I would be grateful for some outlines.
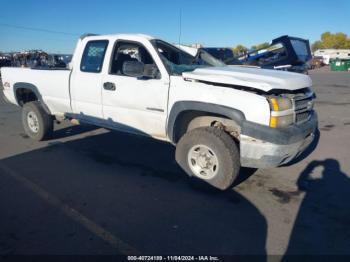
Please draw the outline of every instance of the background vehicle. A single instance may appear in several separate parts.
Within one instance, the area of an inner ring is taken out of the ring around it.
[[[0,54],[0,68],[2,67],[6,67],[11,66],[11,61],[10,57],[9,57],[5,55]]]
[[[259,66],[259,67],[269,69],[276,69],[289,71],[301,73],[307,73],[307,63],[311,58],[311,51],[309,41],[301,38],[292,37],[285,35],[272,40],[271,45],[267,48],[252,51],[238,58],[243,64]]]
[[[146,35],[92,35],[80,37],[69,69],[11,68],[1,68],[5,98],[10,102],[22,107],[22,123],[27,134],[33,139],[40,140],[49,138],[53,131],[53,120],[74,119],[104,127],[167,141],[176,145],[176,160],[187,174],[203,180],[216,188],[227,189],[236,178],[241,166],[254,167],[275,167],[289,162],[302,152],[312,142],[317,125],[317,116],[313,109],[314,94],[311,87],[312,83],[308,76],[294,73],[235,66],[229,67],[203,50],[193,56],[166,42]]]
[[[41,63],[45,66],[46,66],[54,68],[63,68],[67,67],[67,64],[63,59],[62,55],[53,54],[49,54],[45,60],[44,63]]]
[[[321,67],[324,66],[323,57],[319,56],[313,56],[315,57],[311,57],[313,58],[308,62],[310,70],[311,69],[316,69]]]
[[[179,46],[183,50],[193,55],[195,55],[197,51],[204,50],[216,58],[228,65],[240,65],[253,66],[267,69],[271,69],[295,72],[300,73],[307,73],[308,66],[307,62],[312,58],[309,41],[304,39],[286,36],[281,36],[281,37],[274,39],[268,48],[265,48],[251,51],[239,56],[235,57],[231,48],[213,48],[203,47],[198,49],[193,47]]]
[[[233,52],[231,48],[202,48],[200,49],[204,50],[210,54],[214,57],[222,61],[226,64],[231,65],[239,65],[243,64],[236,58],[235,57]]]

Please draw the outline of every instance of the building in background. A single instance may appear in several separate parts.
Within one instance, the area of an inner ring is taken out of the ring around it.
[[[346,60],[350,59],[350,49],[319,49],[314,52],[314,56],[321,57],[323,57],[323,63],[328,65],[329,64],[331,60],[339,59]]]

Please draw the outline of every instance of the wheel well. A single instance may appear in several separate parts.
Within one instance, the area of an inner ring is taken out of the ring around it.
[[[22,106],[26,103],[34,101],[38,101],[39,100],[35,92],[30,89],[26,88],[20,88],[16,89],[16,98],[19,105]]]
[[[239,124],[225,116],[208,112],[196,111],[186,111],[181,113],[176,119],[174,126],[174,133],[173,142],[177,143],[182,136],[187,132],[196,128],[200,127],[215,126],[219,128],[223,128],[226,132],[230,134],[235,140],[239,141],[240,128]]]

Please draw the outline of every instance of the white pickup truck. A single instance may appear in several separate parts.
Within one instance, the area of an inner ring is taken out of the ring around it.
[[[280,166],[290,161],[301,153],[312,142],[317,126],[317,116],[313,109],[314,94],[311,80],[308,76],[294,73],[243,67],[228,67],[205,52],[201,52],[194,57],[188,53],[166,42],[149,36],[137,34],[124,34],[120,35],[85,35],[79,39],[69,69],[48,69],[2,68],[1,72],[5,97],[9,102],[22,107],[22,120],[25,131],[32,138],[38,140],[48,139],[53,130],[54,120],[73,119],[112,129],[143,135],[170,142],[176,146],[176,159],[178,163],[188,175],[195,176],[220,189],[227,189],[237,176],[241,166],[259,168]]]

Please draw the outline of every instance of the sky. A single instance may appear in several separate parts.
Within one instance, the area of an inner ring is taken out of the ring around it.
[[[285,34],[309,39],[311,43],[319,39],[321,34],[326,31],[335,32],[343,32],[350,35],[350,0],[213,0],[122,0],[51,0],[0,0],[0,51],[18,51],[32,49],[39,49],[55,53],[73,53],[77,38],[84,33],[110,34],[117,33],[143,33],[152,35],[173,43],[178,43],[181,28],[180,44],[200,43],[205,46],[232,47],[238,44],[242,44],[249,47],[264,42],[269,42],[274,38]]]

